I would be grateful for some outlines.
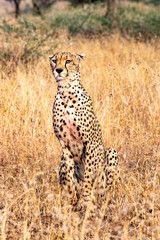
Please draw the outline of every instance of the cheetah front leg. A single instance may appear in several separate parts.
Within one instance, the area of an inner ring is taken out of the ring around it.
[[[81,208],[86,207],[86,205],[90,202],[91,204],[91,194],[93,186],[94,178],[95,178],[93,170],[92,162],[94,162],[94,157],[92,157],[86,150],[86,153],[84,157],[85,164],[84,177],[82,187],[82,197],[79,203],[79,207]]]
[[[89,206],[89,210],[91,214],[91,216],[94,216],[94,214],[97,210],[97,206],[95,204],[94,188],[93,187],[95,183],[96,175],[95,171],[93,169],[93,163],[95,162],[94,155],[92,156],[88,153],[86,153],[84,161],[85,161],[85,165],[84,178],[82,183],[82,187],[81,191],[82,193],[82,197],[79,199],[78,204],[76,208],[76,210],[81,211],[85,211]]]
[[[69,194],[70,202],[73,206],[74,205],[77,203],[77,199],[74,178],[74,161],[72,153],[71,153],[67,147],[66,147],[62,149],[63,151],[63,153],[61,159],[59,174],[61,189],[62,189],[62,193],[65,197],[68,192]]]

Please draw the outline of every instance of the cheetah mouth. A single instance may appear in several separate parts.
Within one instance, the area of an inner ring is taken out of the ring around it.
[[[56,80],[57,83],[62,82],[64,80],[62,79],[60,80]]]
[[[65,79],[65,77],[60,75],[56,76],[55,77],[56,81],[59,82]]]

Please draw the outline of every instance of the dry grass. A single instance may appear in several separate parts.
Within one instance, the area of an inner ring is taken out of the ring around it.
[[[27,65],[20,64],[12,70],[14,59],[9,60],[6,67],[0,70],[0,111],[1,123],[0,146],[1,182],[0,203],[1,239],[72,239],[76,240],[88,239],[103,240],[132,239],[157,240],[160,236],[160,188],[159,184],[160,174],[159,170],[160,146],[160,43],[137,43],[133,40],[127,41],[116,34],[109,38],[98,40],[84,40],[60,45],[55,51],[71,51],[75,53],[85,53],[86,57],[82,69],[82,81],[86,89],[90,94],[93,101],[94,108],[100,122],[103,133],[104,142],[106,147],[110,146],[115,148],[119,153],[119,160],[121,171],[121,183],[109,193],[107,199],[102,208],[97,210],[94,216],[90,217],[90,209],[88,208],[86,215],[70,211],[68,204],[61,205],[58,181],[58,168],[61,152],[59,143],[53,132],[52,125],[52,105],[56,91],[56,84],[51,72],[47,55],[35,62]]]

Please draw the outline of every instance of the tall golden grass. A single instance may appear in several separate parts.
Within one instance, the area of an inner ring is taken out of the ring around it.
[[[160,42],[146,43],[135,42],[134,40],[127,41],[118,35],[99,40],[76,39],[76,41],[65,41],[53,52],[64,51],[70,51],[74,53],[85,53],[86,57],[82,65],[82,82],[92,99],[95,111],[100,123],[103,134],[104,143],[106,147],[113,147],[119,152],[119,161],[121,172],[121,181],[107,196],[106,203],[91,216],[89,207],[85,215],[78,212],[72,212],[67,202],[62,205],[58,182],[58,168],[61,152],[59,143],[54,134],[52,126],[52,106],[57,86],[50,69],[48,56],[44,56],[35,62],[24,65],[20,63],[12,69],[14,58],[8,61],[5,68],[1,67],[0,78],[0,111],[1,123],[0,144],[1,182],[0,203],[1,239],[62,239],[71,240],[94,239],[106,240],[149,239],[156,240],[160,238],[160,188],[159,184],[160,174],[159,168],[160,150]]]

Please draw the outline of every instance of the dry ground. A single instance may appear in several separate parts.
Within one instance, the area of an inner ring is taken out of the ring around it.
[[[90,216],[90,206],[88,207],[86,215],[71,211],[67,203],[61,206],[60,195],[58,183],[58,168],[61,152],[59,143],[54,134],[52,127],[52,106],[56,92],[56,84],[50,69],[48,56],[42,57],[36,62],[25,65],[20,63],[13,69],[14,59],[9,60],[6,67],[1,67],[0,78],[0,172],[1,177],[0,182],[1,189],[0,194],[0,209],[1,239],[34,239],[68,239],[80,240],[84,239],[107,240],[124,240],[131,239],[156,240],[160,238],[160,187],[159,183],[160,177],[160,168],[159,164],[160,156],[160,54],[160,42],[156,41],[152,43],[138,43],[133,40],[128,41],[117,35],[99,40],[89,40],[65,41],[65,34],[62,43],[55,51],[71,51],[75,53],[86,53],[86,58],[82,67],[82,81],[86,89],[90,94],[93,101],[94,108],[102,128],[104,143],[106,147],[110,146],[115,148],[118,152],[121,171],[121,182],[108,195],[107,200],[102,207],[95,212],[94,216]],[[14,43],[10,48],[14,48]]]

